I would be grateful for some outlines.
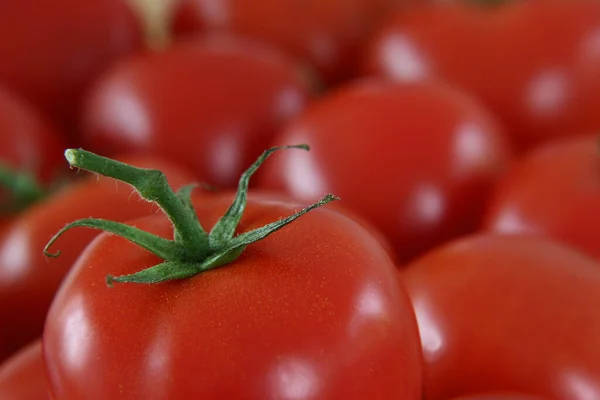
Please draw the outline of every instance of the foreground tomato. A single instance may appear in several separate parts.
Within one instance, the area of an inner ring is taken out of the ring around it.
[[[532,233],[545,234],[566,243],[600,259],[600,161],[599,136],[595,134],[555,140],[537,148],[516,163],[501,181],[492,198],[485,224],[487,229],[503,233]]]
[[[286,120],[302,109],[308,97],[307,87],[292,62],[267,48],[251,42],[220,37],[195,40],[180,44],[163,52],[141,55],[122,63],[102,78],[87,101],[83,129],[85,142],[89,148],[107,155],[128,151],[137,151],[156,154],[177,160],[187,165],[210,183],[222,187],[234,187],[237,178],[243,170],[271,141],[274,131]]]
[[[446,79],[467,89],[483,100],[488,107],[500,116],[522,150],[547,138],[600,129],[600,53],[599,49],[600,15],[600,2],[593,0],[547,0],[543,1],[509,1],[496,8],[474,7],[462,2],[443,5],[437,4],[419,8],[412,12],[401,14],[381,32],[371,46],[367,63],[371,72],[402,81],[411,81],[434,78]]]
[[[447,399],[453,396],[489,391],[511,391],[534,394],[553,399],[587,400],[600,398],[600,320],[597,315],[600,304],[600,263],[577,252],[541,237],[481,235],[460,240],[433,251],[409,265],[404,277],[418,320],[425,361],[425,397],[430,400]]]
[[[259,2],[251,2],[243,0],[216,0],[209,2],[198,0],[177,0],[173,24],[176,34],[183,35],[200,31],[224,31],[259,38],[314,64],[328,81],[333,82],[348,78],[354,73],[359,57],[360,45],[382,19],[407,0],[330,0],[326,1],[318,0],[305,1],[289,0],[263,0]]]
[[[21,346],[41,335],[46,314],[55,293],[63,278],[82,249],[97,235],[95,231],[70,232],[63,242],[65,253],[60,259],[49,260],[44,257],[43,247],[55,232],[73,219],[92,216],[120,220],[125,220],[154,213],[158,209],[150,204],[142,201],[125,185],[116,185],[112,180],[91,178],[66,187],[30,208],[16,219],[5,230],[1,238],[0,247],[0,360],[9,355]],[[172,163],[146,157],[126,158],[135,165],[161,168],[176,187],[194,180],[193,176]]]
[[[79,101],[88,84],[105,68],[116,59],[141,47],[141,31],[124,0],[81,1],[77,0],[2,0],[0,6],[0,80],[21,93],[30,101],[66,128],[74,128],[79,109]]]
[[[63,169],[64,162],[62,156],[65,147],[64,140],[52,125],[47,121],[26,101],[4,87],[0,85],[0,208],[0,214],[11,213],[23,208],[26,204],[41,195],[42,189],[37,183],[48,184],[59,175],[59,171]],[[26,178],[30,185],[24,185]]]
[[[138,228],[163,238],[133,233],[118,225],[108,229],[165,256],[161,258],[114,235],[101,235],[82,253],[53,303],[44,332],[44,354],[51,393],[58,399],[309,399],[330,399],[367,398],[417,400],[421,398],[421,373],[420,350],[415,320],[406,294],[395,281],[395,268],[379,242],[358,224],[341,213],[325,209],[310,210],[333,199],[329,196],[292,217],[298,219],[283,227],[300,207],[295,203],[283,202],[274,197],[245,199],[247,187],[241,182],[233,213],[220,220],[232,202],[231,194],[192,202],[203,227],[212,228],[209,239],[200,233],[195,213],[165,191],[152,189],[144,183],[139,188],[153,197],[173,217],[177,230],[162,214],[130,222]],[[72,164],[96,170],[105,161],[74,150],[67,155]],[[121,275],[111,279],[114,287],[104,285],[107,274]],[[93,226],[93,220],[84,220],[79,226]],[[136,176],[139,183],[148,181],[145,176]],[[260,227],[267,229],[250,234],[244,234]],[[120,283],[116,282],[145,282],[149,284]],[[113,176],[126,176],[120,170]],[[244,242],[243,248],[231,247]],[[168,240],[176,236],[180,243]],[[235,229],[241,216],[240,230]]]
[[[407,259],[446,239],[476,229],[481,217],[483,203],[492,184],[503,170],[510,157],[510,153],[501,129],[483,108],[461,93],[440,85],[428,84],[405,85],[371,81],[353,83],[326,96],[290,124],[276,139],[277,143],[310,143],[312,151],[308,153],[294,153],[278,159],[261,170],[261,187],[282,189],[303,201],[313,201],[324,191],[332,191],[342,198],[346,207],[361,215],[387,236],[401,259]]]
[[[0,367],[0,398],[4,400],[47,400],[48,398],[46,381],[42,356],[42,344],[39,339],[25,347],[9,359],[4,362]]]

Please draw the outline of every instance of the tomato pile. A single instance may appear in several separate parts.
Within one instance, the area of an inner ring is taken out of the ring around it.
[[[596,0],[309,0],[170,0],[162,2],[147,0],[3,0],[0,9],[0,399],[173,399],[592,400],[600,400],[600,3]]]

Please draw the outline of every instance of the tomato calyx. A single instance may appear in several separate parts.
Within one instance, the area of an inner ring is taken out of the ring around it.
[[[10,193],[10,198],[0,202],[0,214],[10,214],[21,210],[38,201],[45,196],[47,191],[37,180],[33,174],[15,169],[4,163],[0,162],[0,187],[6,190]]]
[[[340,198],[328,193],[318,201],[287,217],[247,232],[235,236],[235,232],[245,209],[250,178],[268,157],[278,150],[295,149],[309,150],[308,145],[292,145],[269,148],[244,172],[240,178],[236,195],[230,207],[207,234],[199,221],[192,204],[191,193],[199,185],[193,184],[182,187],[176,193],[171,189],[164,174],[158,170],[137,168],[81,149],[69,149],[65,151],[65,157],[71,166],[100,174],[129,184],[145,199],[158,205],[173,224],[174,232],[174,240],[166,239],[123,223],[108,220],[91,218],[81,219],[67,225],[53,236],[44,249],[44,254],[49,257],[58,257],[60,252],[50,253],[49,249],[64,232],[75,227],[85,227],[99,229],[122,237],[162,258],[164,262],[132,274],[115,277],[108,275],[105,282],[110,286],[115,282],[143,283],[148,284],[188,278],[202,272],[228,264],[236,260],[248,245],[263,239],[308,212]]]

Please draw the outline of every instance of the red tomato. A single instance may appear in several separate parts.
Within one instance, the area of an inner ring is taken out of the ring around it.
[[[68,129],[74,128],[78,114],[80,98],[90,82],[105,68],[116,59],[141,47],[141,29],[124,0],[83,1],[79,0],[1,0],[0,6],[0,80],[21,93],[30,101]]]
[[[0,163],[6,163],[12,168],[30,173],[43,182],[48,183],[65,164],[63,154],[66,147],[63,139],[53,126],[34,109],[26,101],[4,87],[0,86]]]
[[[328,81],[337,81],[350,77],[356,70],[361,44],[383,18],[408,0],[330,0],[326,1],[318,0],[305,1],[289,0],[264,0],[258,3],[244,0],[216,0],[209,2],[198,0],[179,0],[175,6],[173,28],[176,34],[183,35],[200,31],[224,31],[262,39],[302,59],[312,63]]]
[[[33,206],[23,213],[10,225],[5,229],[0,242],[0,320],[2,324],[0,331],[0,360],[5,358],[21,346],[41,335],[46,314],[55,293],[65,275],[84,247],[97,235],[97,231],[87,230],[67,233],[62,243],[65,253],[58,259],[49,259],[44,256],[43,249],[50,238],[67,223],[79,218],[93,217],[112,219],[120,221],[147,215],[157,211],[157,208],[139,198],[128,186],[103,178],[90,178],[67,187]],[[130,157],[127,161],[139,166],[160,168],[176,187],[195,181],[194,177],[175,165],[155,159]]]
[[[369,71],[401,81],[411,81],[435,78],[443,78],[459,85],[474,93],[507,124],[508,130],[522,149],[551,137],[600,129],[600,44],[600,2],[593,0],[547,0],[543,1],[515,1],[496,8],[475,7],[462,3],[432,5],[401,14],[377,35],[370,48],[366,63]]]
[[[425,363],[425,398],[430,400],[447,399],[453,396],[490,391],[511,391],[534,394],[553,399],[588,400],[600,398],[600,293],[600,266],[597,262],[555,242],[536,236],[481,235],[460,240],[436,249],[408,266],[403,277],[416,313],[420,331]]]
[[[22,349],[0,366],[0,398],[6,400],[45,400],[49,399],[42,357],[42,344],[40,340],[36,340]]]
[[[230,264],[183,280],[149,285],[121,284],[111,288],[104,285],[106,274],[126,274],[160,263],[160,259],[116,236],[103,234],[88,247],[74,266],[52,305],[44,332],[44,354],[51,393],[62,400],[85,399],[289,399],[296,398],[335,399],[368,398],[417,400],[421,398],[421,366],[418,333],[408,298],[394,280],[395,268],[380,243],[357,223],[340,213],[318,208],[262,241],[249,245],[239,259]],[[295,212],[298,205],[273,198],[256,199],[251,196],[241,223],[242,231],[250,230]],[[203,227],[210,228],[229,206],[232,197],[226,195],[194,202]],[[173,227],[161,214],[133,222],[135,226],[166,238],[173,238]]]
[[[280,124],[301,110],[308,97],[307,87],[292,62],[269,49],[248,41],[238,41],[227,38],[209,38],[181,43],[163,52],[146,54],[123,62],[102,78],[87,101],[84,118],[83,133],[87,148],[109,156],[119,152],[134,150],[169,157],[185,164],[210,183],[223,187],[235,187],[238,177],[245,167],[266,148]]]
[[[564,242],[600,259],[600,150],[598,146],[600,138],[595,134],[558,139],[536,148],[513,165],[507,175],[502,178],[491,200],[486,218],[485,227],[489,230],[504,233],[529,233],[544,234]]]
[[[260,170],[260,187],[281,189],[306,202],[316,200],[322,193],[330,191],[342,198],[344,206],[362,216],[385,234],[402,260],[410,258],[438,243],[476,228],[481,217],[483,203],[492,184],[502,171],[510,156],[503,132],[486,111],[464,94],[441,85],[427,84],[404,85],[372,81],[356,82],[327,95],[289,125],[276,139],[277,143],[309,143],[311,152],[293,152],[282,157],[278,155]]]

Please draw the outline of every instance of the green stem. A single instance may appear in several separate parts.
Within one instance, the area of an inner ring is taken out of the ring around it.
[[[59,252],[49,254],[49,249],[64,232],[75,227],[86,227],[103,230],[122,237],[160,257],[164,261],[156,265],[128,275],[114,277],[109,275],[106,282],[111,286],[113,282],[154,283],[187,278],[202,272],[228,264],[236,260],[249,245],[265,238],[310,211],[338,199],[335,195],[328,194],[317,202],[287,217],[248,232],[235,236],[236,230],[240,222],[247,203],[247,194],[250,178],[272,153],[280,150],[293,149],[309,150],[307,145],[275,147],[267,150],[241,175],[237,193],[229,209],[208,234],[203,229],[197,218],[190,195],[197,185],[184,186],[176,193],[170,188],[164,175],[160,171],[138,168],[82,150],[66,150],[65,155],[71,166],[95,172],[127,183],[133,186],[145,200],[154,202],[162,209],[172,222],[174,230],[174,240],[168,240],[119,222],[91,218],[79,220],[65,226],[49,241],[44,250],[45,255],[52,257],[58,256]]]
[[[10,192],[13,197],[4,204],[0,205],[0,212],[13,212],[24,208],[31,204],[36,202],[45,195],[45,191],[33,175],[25,172],[21,172],[14,169],[4,163],[0,162],[0,186],[4,188]]]
[[[161,171],[134,167],[81,149],[77,150],[69,149],[65,151],[65,157],[71,166],[100,174],[129,184],[135,188],[142,198],[155,203],[163,210],[174,226],[176,240],[180,242],[190,255],[197,254],[206,254],[208,250],[208,235],[203,229],[194,212],[187,207],[170,187],[165,176]]]

